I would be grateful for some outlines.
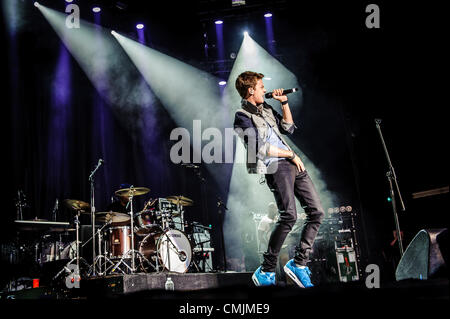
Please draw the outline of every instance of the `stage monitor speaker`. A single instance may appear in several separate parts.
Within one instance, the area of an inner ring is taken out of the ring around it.
[[[443,228],[441,229],[423,229],[418,232],[406,249],[396,269],[395,276],[397,281],[407,279],[424,279],[424,280],[435,277],[447,276],[447,268],[446,263],[448,260],[448,228]]]

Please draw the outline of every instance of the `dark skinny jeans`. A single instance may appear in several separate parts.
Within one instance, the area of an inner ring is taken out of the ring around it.
[[[312,181],[307,172],[308,171],[299,172],[295,164],[288,160],[281,160],[270,165],[278,164],[278,168],[274,174],[265,174],[267,183],[273,193],[279,210],[279,218],[270,237],[267,250],[264,254],[264,260],[262,264],[262,270],[266,272],[274,272],[276,268],[277,260],[279,252],[286,237],[296,222],[297,216],[295,198],[298,199],[307,216],[305,223],[302,230],[300,240],[295,250],[295,255],[294,260],[297,265],[306,265],[309,259],[309,254],[324,216],[324,212],[316,190]]]

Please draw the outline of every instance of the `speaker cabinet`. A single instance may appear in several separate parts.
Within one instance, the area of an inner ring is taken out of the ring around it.
[[[398,265],[395,274],[396,281],[407,279],[426,279],[443,276],[448,276],[446,263],[448,260],[448,228],[443,228],[441,229],[424,229],[419,231],[406,249]]]

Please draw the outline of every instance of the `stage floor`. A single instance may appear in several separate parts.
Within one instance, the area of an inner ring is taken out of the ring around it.
[[[169,276],[174,283],[174,289],[177,291],[192,291],[237,286],[253,286],[251,278],[252,272],[227,272],[205,273],[183,273],[161,272],[159,273],[142,273],[119,275],[114,275],[87,279],[81,282],[80,287],[80,291],[85,293],[85,295],[91,297],[119,295],[151,290],[165,290],[165,282]]]
[[[57,314],[98,315],[114,317],[120,313],[127,312],[131,315],[161,315],[166,318],[280,318],[281,314],[291,315],[301,311],[303,316],[309,315],[313,316],[330,315],[344,317],[366,314],[370,311],[371,317],[384,318],[393,315],[417,314],[424,311],[429,314],[436,313],[448,308],[449,294],[449,283],[447,278],[424,280],[409,280],[381,283],[381,288],[368,289],[364,281],[341,283],[323,284],[307,289],[303,289],[281,282],[277,286],[265,287],[255,287],[251,280],[251,273],[226,273],[197,273],[187,274],[165,273],[119,275],[83,280],[79,289],[61,290],[45,287],[21,290],[16,292],[2,293],[0,299],[0,307],[9,311],[29,315],[35,314],[37,308],[41,312]],[[164,291],[165,280],[169,275],[174,283],[175,291]]]

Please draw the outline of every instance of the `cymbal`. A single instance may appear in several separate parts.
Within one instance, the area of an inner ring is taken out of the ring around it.
[[[45,219],[38,219],[36,218],[32,220],[15,220],[15,224],[17,228],[21,231],[30,231],[41,232],[50,230],[52,232],[64,231],[70,226],[69,222],[59,222],[49,221]]]
[[[100,222],[107,222],[111,221],[113,223],[117,223],[126,222],[130,220],[130,216],[126,214],[122,213],[114,212],[99,212],[95,214],[100,217],[96,217],[96,220]]]
[[[50,228],[49,232],[56,233],[58,233],[73,232],[77,230],[74,228]]]
[[[90,205],[87,203],[80,200],[66,199],[65,198],[64,202],[66,205],[68,207],[73,210],[78,211],[79,211],[82,213],[90,213]]]
[[[181,195],[179,196],[170,196],[165,198],[174,204],[178,204],[184,206],[192,206],[194,205],[194,201],[193,200]]]
[[[129,196],[131,193],[133,196],[137,196],[145,194],[149,192],[150,190],[149,188],[141,187],[134,187],[132,188],[126,188],[118,190],[115,193],[115,195],[120,196]]]

